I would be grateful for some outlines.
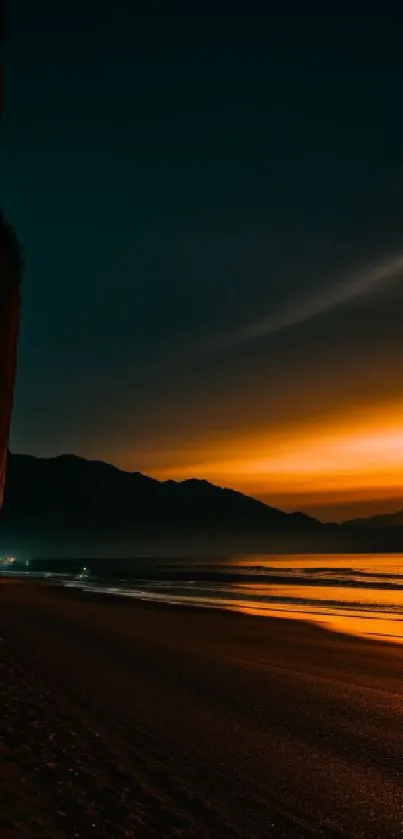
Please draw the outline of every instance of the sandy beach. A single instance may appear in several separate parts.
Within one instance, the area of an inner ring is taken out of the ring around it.
[[[143,605],[130,601],[37,584],[2,581],[0,588],[1,740],[0,837],[211,837],[225,839],[264,837],[401,837],[403,828],[403,647],[396,645],[365,641],[331,633],[301,623],[202,610]]]

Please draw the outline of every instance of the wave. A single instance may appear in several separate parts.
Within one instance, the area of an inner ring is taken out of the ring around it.
[[[322,556],[243,557],[189,560],[173,558],[169,560],[140,559],[126,560],[86,560],[84,564],[48,560],[28,572],[47,580],[87,591],[175,605],[234,610],[258,615],[296,618],[322,624],[339,631],[403,641],[403,555],[373,556]]]

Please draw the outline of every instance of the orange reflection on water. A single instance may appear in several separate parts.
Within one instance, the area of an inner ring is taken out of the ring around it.
[[[317,555],[246,555],[228,560],[247,573],[258,569],[267,575],[267,581],[236,583],[232,588],[232,594],[239,593],[239,599],[227,601],[224,608],[261,616],[301,620],[320,625],[331,630],[357,636],[373,638],[403,643],[403,555],[346,554],[336,555]],[[277,583],[275,577],[286,576],[286,583]],[[305,574],[308,578],[305,584]]]
[[[304,611],[298,607],[288,606],[282,609],[265,606],[261,608],[254,603],[248,603],[241,601],[237,605],[233,603],[227,607],[230,611],[237,611],[251,615],[277,618],[301,620],[326,628],[335,632],[378,640],[383,640],[398,643],[403,643],[403,619],[367,612],[364,617],[360,612],[337,613],[324,610],[316,612],[310,610]]]
[[[337,586],[267,585],[252,585],[247,586],[254,599],[247,600],[241,599],[232,601],[225,606],[231,610],[261,616],[301,620],[317,624],[337,632],[403,643],[403,591],[378,589],[348,588]],[[275,600],[271,603],[266,601],[259,604],[257,599],[264,596],[285,601],[284,604]]]

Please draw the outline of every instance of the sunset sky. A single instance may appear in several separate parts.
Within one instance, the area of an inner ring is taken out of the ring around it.
[[[153,16],[136,16],[133,2],[93,3],[88,0],[13,0],[5,56],[6,86],[2,133],[2,205],[17,229],[26,254],[20,356],[11,449],[43,456],[72,452],[163,478],[201,477],[245,491],[286,510],[302,509],[327,520],[403,508],[403,151],[401,21],[364,15],[355,21],[289,11],[266,17],[194,17],[190,4],[186,14],[175,14],[175,4],[156,4]]]

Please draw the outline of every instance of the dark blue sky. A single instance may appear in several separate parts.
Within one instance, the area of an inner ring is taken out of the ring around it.
[[[381,403],[399,397],[402,353],[401,318],[402,191],[403,183],[401,92],[403,75],[399,20],[322,18],[289,11],[259,18],[248,15],[197,16],[170,3],[153,6],[153,15],[135,15],[133,2],[102,3],[13,0],[4,55],[6,87],[1,143],[1,202],[19,234],[26,256],[20,354],[12,449],[45,455],[67,451],[107,458],[125,467],[152,472],[200,463],[210,440],[239,440],[292,423],[306,423],[356,404]],[[266,496],[277,497],[268,475]]]

